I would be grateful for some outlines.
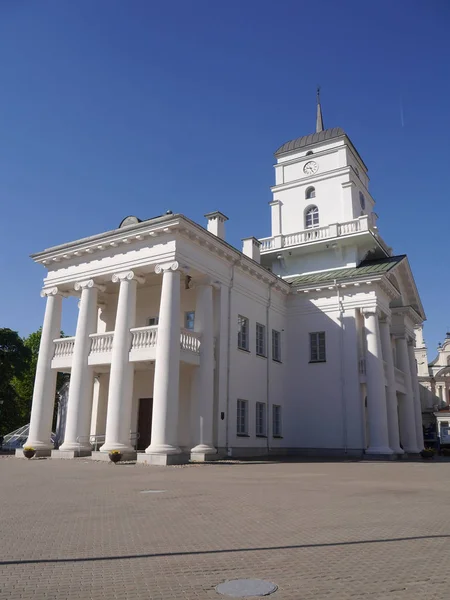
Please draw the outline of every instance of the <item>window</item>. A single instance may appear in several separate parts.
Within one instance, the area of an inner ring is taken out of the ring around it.
[[[249,320],[245,317],[238,315],[238,348],[244,350],[249,351],[249,338],[248,334],[249,330]]]
[[[281,362],[281,335],[280,331],[272,330],[272,358],[274,361]]]
[[[159,322],[159,317],[157,316],[153,316],[155,317],[149,317],[147,321],[149,327],[150,326],[157,326]]]
[[[308,209],[307,210],[305,214],[305,228],[309,228],[316,227],[319,225],[319,212],[317,206],[313,206]]]
[[[237,401],[237,435],[248,435],[248,401],[239,399]]]
[[[189,312],[185,312],[185,328],[190,330],[194,330],[195,318],[195,312],[193,311],[187,311]]]
[[[309,150],[311,151],[306,152],[305,156],[312,155],[313,153],[313,151]]]
[[[305,194],[305,198],[307,199],[311,199],[316,197],[316,192],[314,187],[308,187],[306,190]]]
[[[266,357],[266,327],[260,323],[256,323],[256,354],[259,356]]]
[[[362,192],[359,192],[359,198],[361,207],[364,211],[365,207],[365,198]]]
[[[325,336],[325,332],[315,332],[310,334],[310,362],[326,362],[326,351]]]
[[[281,437],[282,435],[282,417],[281,413],[282,407],[279,405],[273,405],[273,416],[272,425],[273,437]]]
[[[261,402],[256,402],[256,436],[266,436],[266,404]]]

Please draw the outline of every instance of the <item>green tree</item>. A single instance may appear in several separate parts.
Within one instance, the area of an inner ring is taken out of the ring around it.
[[[15,391],[17,408],[21,423],[19,424],[24,425],[29,422],[30,417],[35,377],[38,357],[41,339],[42,330],[40,327],[37,331],[32,333],[23,340],[25,347],[30,351],[30,358],[26,369],[18,376],[13,379],[12,384]],[[56,388],[58,391],[69,376],[59,372],[57,376],[57,384]],[[56,423],[57,405],[56,400],[55,405],[53,427]],[[61,331],[61,338],[66,336]]]
[[[0,328],[0,436],[20,426],[21,422],[20,412],[17,401],[17,395],[13,383],[14,379],[22,377],[29,367],[31,358],[31,350],[24,343],[18,333],[8,328]]]

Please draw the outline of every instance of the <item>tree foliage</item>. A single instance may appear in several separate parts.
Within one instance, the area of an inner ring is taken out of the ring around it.
[[[0,435],[7,433],[29,422],[30,417],[36,369],[42,332],[41,328],[23,339],[15,332],[8,329],[0,329],[0,399],[3,403],[0,407]],[[68,378],[68,374],[58,373],[57,382],[57,391]],[[56,417],[56,401],[54,421]],[[64,337],[63,331],[60,337]]]
[[[20,426],[21,419],[20,412],[17,401],[17,395],[13,383],[14,379],[23,377],[29,368],[31,360],[31,351],[20,337],[18,333],[8,328],[0,328],[0,435],[6,433],[12,429]]]

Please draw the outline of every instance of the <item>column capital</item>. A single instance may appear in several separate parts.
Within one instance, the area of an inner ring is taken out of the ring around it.
[[[392,319],[390,315],[385,315],[383,319],[380,320],[380,324],[386,324],[390,326],[392,323]]]
[[[92,278],[87,280],[79,281],[75,282],[74,287],[75,291],[80,291],[84,289],[96,288],[97,289],[102,292],[106,290],[105,286],[95,282]]]
[[[115,272],[112,276],[112,282],[116,283],[124,281],[130,281],[135,280],[139,283],[143,283],[145,282],[145,278],[136,274],[134,273],[136,272],[129,270],[131,271],[127,271],[116,273]]]
[[[361,312],[365,318],[368,318],[370,316],[380,316],[380,312],[378,308],[376,307],[365,307],[361,309]]]
[[[155,269],[154,270],[156,274],[160,274],[167,271],[175,271],[182,270],[180,266],[178,261],[169,261],[171,262],[163,263],[159,263],[155,265]]]
[[[40,293],[40,296],[44,298],[45,297],[54,296],[59,295],[63,297],[67,297],[69,294],[60,290],[58,287],[54,286],[55,287],[47,288],[43,288]]]

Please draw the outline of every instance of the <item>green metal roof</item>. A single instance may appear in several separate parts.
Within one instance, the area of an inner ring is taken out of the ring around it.
[[[294,286],[312,285],[328,283],[328,282],[350,280],[358,279],[386,274],[404,259],[407,255],[400,255],[376,260],[367,260],[362,262],[356,267],[340,269],[298,276],[284,279],[287,282]]]

